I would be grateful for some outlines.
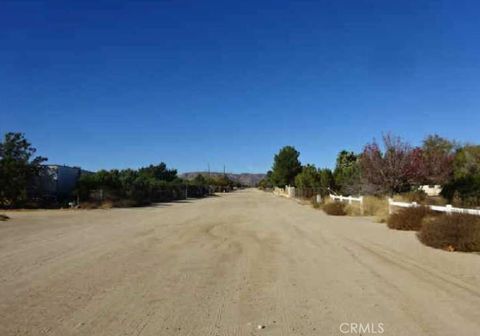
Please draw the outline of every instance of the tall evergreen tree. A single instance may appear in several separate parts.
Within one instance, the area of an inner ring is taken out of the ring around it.
[[[300,153],[292,146],[284,146],[274,158],[274,163],[272,169],[272,179],[275,185],[282,187],[286,185],[295,185],[295,176],[301,172],[302,168],[299,158]]]
[[[25,139],[24,134],[10,132],[5,134],[3,142],[0,143],[0,206],[5,207],[15,207],[27,200],[28,196],[27,189],[33,178],[39,173],[41,163],[47,159],[39,156],[33,157],[37,150]]]

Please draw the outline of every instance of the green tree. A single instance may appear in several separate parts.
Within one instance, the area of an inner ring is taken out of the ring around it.
[[[165,163],[161,162],[160,164],[156,165],[151,165],[147,167],[141,168],[138,173],[142,176],[159,180],[169,181],[167,182],[174,181],[177,177],[177,170],[173,169],[167,169],[167,167]]]
[[[273,171],[269,170],[264,178],[258,182],[258,188],[262,189],[273,188],[272,173],[272,172]]]
[[[453,179],[443,187],[442,195],[450,201],[455,201],[456,205],[465,206],[476,206],[480,205],[480,146],[476,145],[467,145],[457,150],[453,164]]]
[[[360,178],[359,155],[354,154],[354,152],[343,150],[338,154],[336,161],[336,166],[333,174],[334,178],[334,184],[339,193],[346,194],[351,194],[358,193],[360,188]]]
[[[296,176],[295,181],[296,185],[299,189],[303,189],[303,193],[308,195],[310,194],[321,194],[323,197],[329,193],[329,189],[334,187],[334,178],[331,169],[317,169],[314,165],[308,164],[302,168],[302,172]]]
[[[324,196],[328,194],[330,189],[334,188],[335,186],[335,181],[334,176],[331,170],[327,168],[323,169],[318,170],[320,189],[319,191],[322,196]]]
[[[456,146],[454,142],[434,134],[435,135],[430,135],[425,138],[421,150],[422,158],[419,169],[420,174],[424,183],[429,184],[438,184],[442,185],[451,180],[453,172],[453,164],[455,153],[454,151]]]
[[[295,177],[301,172],[302,168],[301,164],[298,158],[300,154],[294,147],[290,146],[284,146],[274,158],[274,163],[272,169],[272,180],[275,185],[282,187],[286,185],[295,185]]]
[[[433,135],[428,135],[423,141],[422,147],[423,151],[428,152],[437,152],[446,153],[446,154],[450,153],[454,150],[457,145],[456,142],[450,140],[442,137],[436,134],[431,134]]]
[[[28,200],[28,186],[33,182],[33,178],[39,174],[41,163],[48,159],[38,156],[34,157],[36,150],[25,138],[23,133],[14,133],[10,132],[5,134],[3,142],[0,143],[0,205],[3,207],[15,207]]]
[[[201,186],[205,186],[209,183],[207,183],[207,179],[201,174],[197,174],[192,181],[194,185]]]
[[[467,145],[458,149],[455,157],[453,166],[455,179],[476,175],[480,175],[480,145]]]
[[[318,189],[320,185],[320,176],[315,166],[314,165],[307,164],[307,165],[302,167],[302,171],[295,177],[295,183],[296,187],[303,189],[311,188],[316,189]]]
[[[235,183],[233,180],[229,179],[227,175],[222,175],[216,178],[214,184],[220,187],[226,188],[228,187],[232,187],[236,184]]]

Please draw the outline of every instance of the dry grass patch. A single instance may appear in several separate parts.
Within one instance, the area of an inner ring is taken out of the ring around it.
[[[393,198],[395,201],[406,202],[416,202],[420,204],[425,204],[426,200],[427,200],[427,196],[424,192],[420,191],[409,191],[411,192],[406,192],[394,195]]]
[[[373,196],[364,196],[363,201],[363,213],[359,203],[354,203],[346,205],[346,211],[349,216],[375,216],[378,222],[386,222],[388,215],[388,202],[386,198],[384,198]]]
[[[1,214],[0,215],[0,221],[5,221],[9,219],[9,217],[5,215]]]
[[[406,202],[410,203],[415,202],[421,205],[436,205],[443,206],[449,203],[447,200],[441,196],[427,196],[424,192],[420,191],[411,191],[413,192],[408,192],[394,195],[393,198],[395,201]]]
[[[418,235],[419,240],[426,245],[436,248],[444,249],[449,251],[480,252],[480,217],[471,215],[461,214],[452,214],[450,215],[445,214],[425,220]]]
[[[357,202],[357,204],[351,204],[345,203],[345,210],[348,216],[363,216],[362,211],[360,206]]]
[[[382,198],[373,196],[365,196],[363,200],[364,214],[364,215],[369,216],[375,216],[381,218],[386,218],[388,215],[388,201],[386,198]]]
[[[449,203],[446,199],[441,196],[428,196],[426,200],[426,202],[430,205],[444,206],[448,204]]]
[[[328,215],[339,216],[343,216],[347,215],[346,208],[346,204],[339,202],[332,202],[324,204],[323,208],[324,212],[328,214]]]
[[[392,229],[400,230],[404,230],[417,231],[421,229],[422,225],[422,221],[428,216],[433,216],[436,214],[431,210],[426,207],[420,206],[419,207],[403,208],[394,213],[388,217],[387,222],[388,227]]]

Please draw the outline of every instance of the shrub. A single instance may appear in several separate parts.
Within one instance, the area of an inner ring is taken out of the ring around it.
[[[480,217],[471,215],[461,214],[452,214],[450,215],[444,214],[424,222],[418,235],[419,240],[426,245],[431,247],[444,249],[452,251],[454,250],[467,252],[476,251],[480,251]]]
[[[444,206],[448,204],[448,201],[444,198],[441,196],[427,196],[426,201],[427,204],[430,205]]]
[[[80,201],[79,208],[82,209],[97,209],[101,207],[101,202],[99,201],[82,201],[81,203]]]
[[[80,177],[77,186],[77,192],[85,207],[99,207],[103,208],[116,207],[125,207],[149,205],[153,202],[165,202],[174,200],[183,199],[188,195],[188,197],[202,197],[207,194],[209,185],[197,183],[207,183],[220,186],[224,189],[229,187],[232,182],[226,178],[222,178],[215,181],[207,181],[199,178],[194,183],[176,178],[176,171],[167,169],[163,162],[156,166],[151,166],[137,170],[128,169],[122,170],[113,170],[107,171],[103,170],[96,173],[86,174]]]
[[[346,210],[346,206],[344,203],[338,202],[330,202],[332,203],[327,203],[323,206],[323,210],[329,215],[340,216],[344,216],[347,214]]]
[[[386,213],[388,216],[388,202],[386,198],[384,198],[373,196],[365,196],[363,200],[364,215],[369,216],[385,217]]]
[[[119,208],[139,207],[140,206],[147,205],[149,204],[143,203],[139,203],[134,200],[126,199],[122,199],[112,202],[110,207]],[[102,204],[102,208],[108,209],[109,208],[109,204],[104,202],[104,204]]]
[[[433,211],[432,211],[426,207],[420,206],[421,207],[403,208],[397,212],[390,215],[387,220],[387,224],[389,228],[399,230],[412,230],[416,231],[421,230],[422,222],[427,215],[433,215]]]
[[[457,206],[464,207],[474,207],[480,205],[480,174],[475,175],[470,175],[455,179],[451,181],[443,187],[441,194],[451,203]]]
[[[9,217],[5,215],[1,214],[0,215],[0,221],[5,221],[9,219]]]
[[[114,207],[114,202],[110,200],[106,200],[102,202],[99,207],[101,209],[110,209]]]
[[[394,196],[394,199],[400,201],[412,203],[410,202],[416,202],[420,204],[424,204],[427,200],[427,196],[425,192],[421,190],[416,190],[418,191],[413,191],[401,193]]]
[[[346,203],[348,204],[345,204],[345,210],[347,215],[350,216],[362,216],[362,213],[360,205],[357,203],[353,204],[355,203],[350,204]]]

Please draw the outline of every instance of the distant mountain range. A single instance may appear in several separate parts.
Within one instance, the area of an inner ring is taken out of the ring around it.
[[[254,186],[261,180],[266,176],[266,174],[256,173],[258,174],[252,173],[241,173],[237,174],[231,173],[226,173],[227,177],[232,180],[237,181],[244,185],[249,186]],[[188,172],[180,174],[180,177],[190,180],[194,179],[197,175],[201,174],[207,177],[209,173],[211,177],[223,176],[223,173],[219,172]]]

